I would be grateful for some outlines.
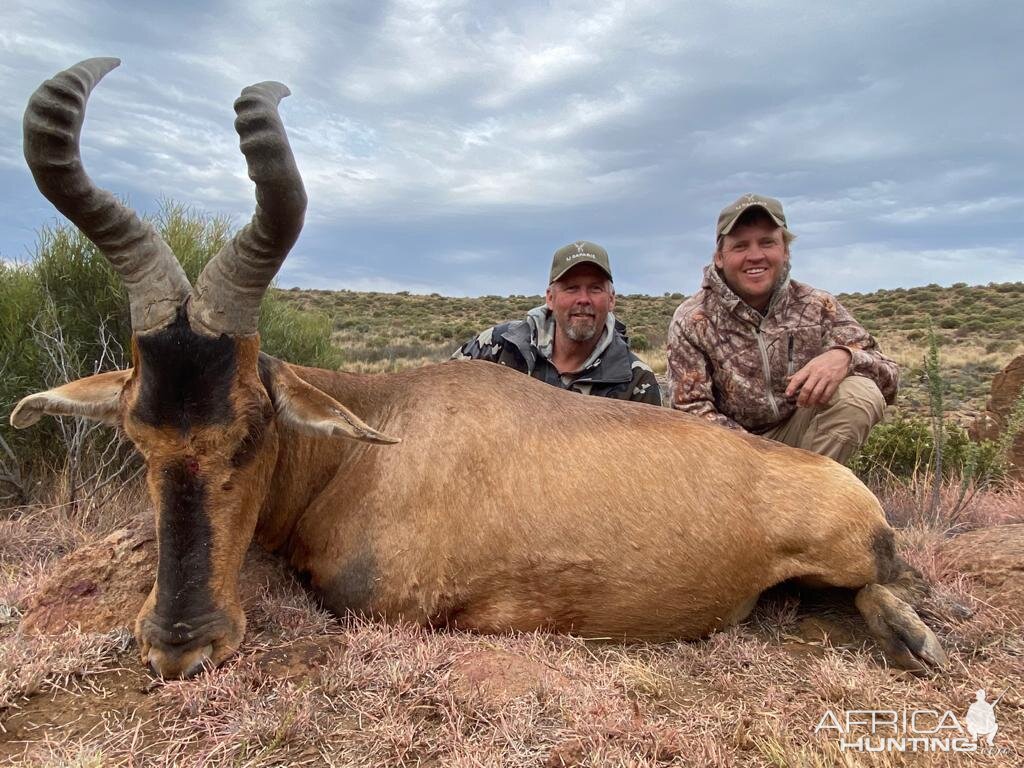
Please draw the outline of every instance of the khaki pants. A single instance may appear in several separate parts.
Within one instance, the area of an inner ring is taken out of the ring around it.
[[[885,404],[883,396],[875,383],[870,379],[860,376],[849,376],[840,383],[836,392],[827,405],[804,408],[798,408],[789,420],[766,432],[761,436],[832,458],[844,464],[866,440],[871,428],[882,419]]]

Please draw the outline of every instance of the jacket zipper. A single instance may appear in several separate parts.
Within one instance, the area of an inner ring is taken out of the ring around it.
[[[767,348],[764,341],[760,326],[759,325],[754,328],[755,336],[761,356],[763,370],[768,401],[771,407],[773,414],[777,420],[780,416],[780,412],[772,389],[770,363]]]

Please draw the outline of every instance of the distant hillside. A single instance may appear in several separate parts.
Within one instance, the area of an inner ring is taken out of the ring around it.
[[[879,341],[885,353],[897,360],[905,371],[901,405],[918,411],[925,402],[919,380],[929,317],[941,340],[943,365],[950,388],[950,406],[967,415],[983,405],[991,377],[1015,355],[1024,352],[1024,282],[971,286],[960,284],[945,288],[936,285],[907,289],[885,290],[867,294],[841,294],[838,298]],[[460,298],[402,293],[396,294],[292,289],[278,292],[285,301],[306,310],[326,313],[333,321],[335,343],[342,351],[347,369],[370,371],[394,370],[445,359],[457,346],[487,326],[507,319],[518,318],[544,300],[542,296],[493,296]],[[664,370],[664,347],[668,322],[684,295],[677,293],[660,296],[619,295],[617,314],[628,326],[632,344],[658,370]]]

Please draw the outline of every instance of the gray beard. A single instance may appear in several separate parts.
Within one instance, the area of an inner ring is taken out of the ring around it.
[[[569,323],[565,330],[566,336],[576,342],[583,342],[592,340],[599,330],[596,323],[592,317],[592,322],[588,325]]]

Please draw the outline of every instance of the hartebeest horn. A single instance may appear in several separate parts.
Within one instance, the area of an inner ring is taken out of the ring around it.
[[[168,246],[149,223],[145,222],[108,192],[95,186],[86,173],[81,162],[79,141],[87,100],[97,82],[121,62],[115,58],[92,58],[79,63],[43,83],[30,98],[24,117],[24,155],[39,189],[46,198],[96,245],[124,280],[129,295],[132,327],[135,332],[154,330],[174,319],[178,308],[190,295],[191,288],[183,270]]]
[[[240,138],[240,148],[247,161],[248,173],[256,187],[256,211],[251,221],[217,255],[205,268],[196,284],[196,299],[189,318],[211,332],[235,335],[249,335],[257,332],[260,303],[267,288],[301,231],[306,207],[306,194],[278,110],[279,101],[290,93],[287,87],[278,82],[263,82],[244,89],[234,105],[237,116],[235,126]]]

